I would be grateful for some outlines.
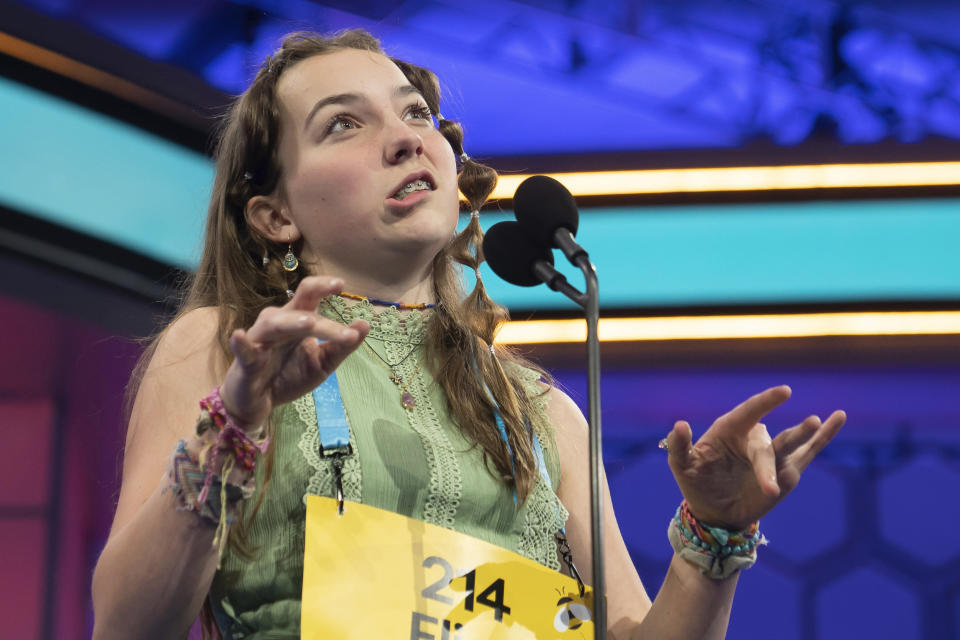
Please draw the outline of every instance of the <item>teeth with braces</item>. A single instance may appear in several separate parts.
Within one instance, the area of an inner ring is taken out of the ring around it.
[[[419,179],[405,185],[392,197],[398,200],[402,200],[408,195],[416,191],[427,190],[431,190],[432,188],[429,182]]]

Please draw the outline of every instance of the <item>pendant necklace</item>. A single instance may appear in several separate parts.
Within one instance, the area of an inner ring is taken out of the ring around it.
[[[418,373],[421,366],[422,361],[418,359],[416,367],[405,382],[397,373],[394,368],[398,366],[417,350],[417,344],[412,348],[409,353],[402,358],[397,363],[392,364],[384,358],[364,341],[363,345],[365,349],[376,357],[378,363],[387,370],[390,375],[389,378],[398,388],[401,394],[401,403],[404,408],[411,411],[416,405],[416,399],[408,390],[411,383]]]
[[[410,384],[419,372],[422,362],[419,358],[416,366],[406,382],[397,373],[394,368],[399,366],[417,350],[418,345],[414,345],[408,353],[395,363],[391,363],[368,345],[365,338],[361,345],[375,357],[377,362],[388,371],[390,381],[397,386],[401,394],[401,405],[408,410],[412,410],[416,405],[416,399],[408,390]],[[337,308],[328,302],[328,306],[336,313],[344,324],[349,324]],[[399,303],[390,303],[391,306],[399,306]],[[402,305],[408,308],[415,308],[411,305]],[[426,305],[421,305],[426,308],[433,308]],[[352,294],[347,294],[352,298]]]

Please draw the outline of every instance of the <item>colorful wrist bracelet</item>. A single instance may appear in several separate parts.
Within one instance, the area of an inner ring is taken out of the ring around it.
[[[255,439],[235,424],[225,409],[220,394],[220,387],[216,387],[207,398],[200,400],[201,413],[196,427],[197,435],[206,445],[202,451],[199,460],[201,466],[205,468],[207,473],[200,499],[204,501],[211,485],[213,476],[217,474],[227,478],[235,464],[248,473],[254,472],[259,454],[266,452],[269,442],[268,436]],[[216,432],[215,438],[211,441],[209,436]]]
[[[252,475],[243,486],[226,482],[219,476],[210,476],[204,472],[199,462],[191,456],[186,446],[186,441],[181,438],[175,448],[168,468],[169,490],[173,491],[179,503],[177,511],[193,511],[199,516],[216,524],[217,528],[212,545],[217,547],[221,557],[225,544],[227,527],[235,521],[239,503],[253,494],[255,487]]]
[[[756,560],[756,546],[767,544],[766,538],[759,532],[759,523],[754,523],[745,529],[738,531],[730,531],[716,527],[711,527],[696,521],[685,500],[678,508],[668,527],[668,536],[675,551],[681,558],[695,565],[706,575],[715,579],[723,579],[737,571],[752,566]]]
[[[228,526],[234,522],[240,501],[250,497],[255,491],[254,473],[259,455],[267,450],[269,437],[255,439],[234,423],[224,406],[217,386],[210,395],[200,401],[201,412],[196,427],[196,434],[202,445],[197,458],[191,457],[184,440],[180,440],[172,455],[169,470],[170,488],[181,502],[177,509],[194,511],[201,517],[218,524],[212,545],[218,547],[221,558],[225,545]],[[242,486],[227,482],[235,466],[247,473],[246,480]]]

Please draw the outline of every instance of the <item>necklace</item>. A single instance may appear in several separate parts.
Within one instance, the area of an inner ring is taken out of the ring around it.
[[[418,359],[416,366],[406,382],[395,371],[394,367],[398,366],[417,350],[416,344],[398,363],[392,364],[384,358],[364,341],[363,345],[365,349],[376,357],[378,363],[387,370],[390,375],[389,378],[399,389],[401,393],[401,403],[404,408],[411,411],[416,405],[416,400],[412,394],[408,390],[410,384],[417,375],[422,364],[422,360]]]
[[[407,381],[404,381],[395,370],[394,367],[398,367],[416,351],[418,346],[415,344],[408,353],[395,363],[391,363],[371,347],[367,344],[367,339],[363,339],[362,346],[375,357],[377,362],[388,371],[390,380],[399,388],[401,395],[401,403],[404,408],[411,411],[416,405],[416,399],[408,390],[410,384],[417,375],[420,369],[422,361],[418,359],[417,364]],[[344,324],[348,324],[346,320],[337,308],[328,302],[326,303],[336,314]]]
[[[424,303],[408,304],[397,302],[393,302],[346,292],[340,292],[339,295],[345,298],[361,301],[367,301],[371,304],[379,306],[393,307],[399,310],[423,310],[436,308],[436,304],[430,303]]]

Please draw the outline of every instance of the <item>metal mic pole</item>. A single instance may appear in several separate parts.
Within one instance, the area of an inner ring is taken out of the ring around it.
[[[583,272],[586,284],[586,294],[574,300],[585,310],[587,327],[588,381],[589,465],[591,497],[591,526],[593,574],[595,639],[602,640],[606,639],[606,598],[603,544],[603,520],[601,470],[602,461],[601,442],[600,361],[598,333],[599,309],[598,280],[595,267],[590,261],[587,253],[575,240],[572,232],[564,227],[555,229],[553,236],[554,245],[560,248],[569,260]]]
[[[594,639],[605,640],[607,618],[603,542],[604,537],[603,514],[601,426],[600,379],[600,354],[598,334],[599,314],[598,280],[595,267],[590,261],[587,252],[575,242],[573,235],[568,229],[561,227],[554,232],[554,245],[560,248],[571,262],[581,270],[585,278],[586,293],[582,293],[570,285],[551,263],[543,259],[535,260],[532,266],[533,274],[552,289],[561,292],[584,310],[587,324],[589,454],[589,465],[591,500],[591,528],[594,604],[593,609]]]
[[[601,467],[602,461],[601,446],[600,361],[598,333],[599,309],[598,280],[595,268],[585,254],[577,258],[576,263],[586,278],[586,298],[584,307],[587,325],[589,454],[591,501],[593,581],[594,599],[594,637],[598,640],[605,640],[607,619],[603,543],[603,494],[601,488]]]

